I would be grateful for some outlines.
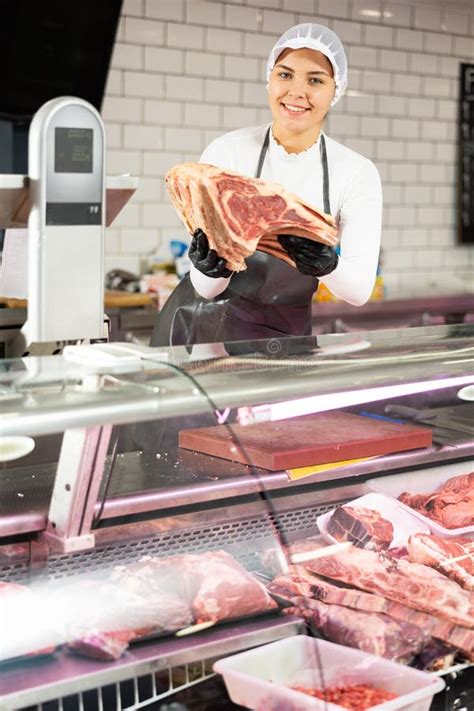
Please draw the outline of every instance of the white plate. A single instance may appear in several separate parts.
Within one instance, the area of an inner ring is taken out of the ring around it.
[[[28,454],[35,448],[35,441],[31,437],[23,436],[7,436],[0,438],[0,462],[15,460]]]
[[[462,400],[467,401],[474,401],[474,384],[472,385],[467,385],[457,392],[457,397]]]
[[[417,533],[430,533],[430,529],[428,525],[422,522],[408,511],[401,503],[381,494],[371,493],[358,498],[350,502],[346,502],[344,505],[357,507],[358,506],[377,511],[384,518],[392,523],[394,533],[392,542],[389,548],[393,548],[406,546],[410,535]],[[336,539],[327,532],[327,526],[334,511],[334,509],[321,515],[317,519],[317,524],[323,538],[330,543],[339,543]]]
[[[452,529],[447,529],[437,522],[406,505],[398,501],[398,497],[404,490],[412,494],[429,494],[434,492],[451,477],[467,474],[474,470],[474,465],[472,461],[456,462],[402,474],[390,475],[367,480],[366,484],[370,490],[385,495],[400,506],[407,512],[426,524],[432,533],[445,537],[460,536],[474,537],[474,525]]]

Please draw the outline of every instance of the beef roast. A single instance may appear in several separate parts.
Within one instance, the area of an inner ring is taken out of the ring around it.
[[[294,267],[294,263],[278,241],[277,236],[284,233],[305,237],[332,246],[337,244],[337,231],[332,217],[306,203],[277,184],[260,179],[250,178],[234,172],[199,163],[183,163],[172,168],[165,177],[168,192],[180,218],[191,235],[199,227],[206,233],[211,247],[222,257],[226,259],[228,268],[238,272],[246,269],[244,260],[258,249],[283,259]]]
[[[430,494],[417,494],[413,495],[408,492],[402,492],[398,498],[401,502],[449,529],[461,528],[474,525],[474,472],[450,478],[445,482],[434,492]]]
[[[177,555],[161,559],[148,557],[136,563],[122,567],[114,573],[113,579],[125,586],[129,591],[149,599],[152,605],[153,596],[159,599],[160,595],[173,595],[190,607],[193,620],[197,623],[209,621],[216,621],[255,614],[276,608],[276,604],[262,584],[225,551],[213,551],[196,554]]]
[[[315,626],[320,633],[330,641],[360,650],[402,663],[409,663],[421,650],[430,638],[418,627],[409,623],[399,622],[383,614],[364,612],[314,600],[308,600],[296,597],[293,601],[296,608],[309,623]]]
[[[467,590],[474,591],[474,541],[461,537],[443,538],[439,536],[417,533],[409,537],[408,548],[410,561],[430,566],[438,570],[459,584]]]
[[[391,522],[383,518],[378,511],[358,506],[337,506],[327,523],[327,531],[332,537],[341,542],[348,541],[359,547],[374,550],[388,549],[393,539],[393,526]]]
[[[224,551],[215,551],[193,555],[185,556],[191,573],[197,582],[192,601],[192,607],[197,623],[209,621],[217,621],[248,616],[274,609],[278,606],[268,593],[265,587],[230,555]]]
[[[428,612],[448,620],[453,623],[469,628],[474,628],[473,597],[456,583],[447,579],[440,573],[426,566],[406,561],[393,559],[383,554],[352,547],[348,550],[312,560],[304,565],[307,569],[327,578],[338,580],[366,591],[373,592],[417,610]]]

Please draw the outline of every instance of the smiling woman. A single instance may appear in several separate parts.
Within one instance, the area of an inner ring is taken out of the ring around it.
[[[271,73],[269,83],[269,104],[273,118],[272,130],[275,140],[286,148],[287,153],[299,153],[311,147],[317,140],[323,123],[329,110],[335,95],[334,71],[328,58],[319,51],[304,48],[300,49],[285,49],[278,59]]]
[[[377,170],[371,161],[325,135],[322,129],[327,114],[344,93],[347,83],[347,59],[340,39],[328,28],[312,23],[293,26],[279,38],[269,54],[266,70],[268,101],[272,116],[271,125],[245,128],[230,132],[214,140],[203,152],[200,161],[247,176],[267,179],[278,183],[307,203],[334,216],[338,229],[339,244],[336,250],[313,240],[291,235],[279,235],[278,239],[296,266],[259,250],[246,259],[247,270],[232,274],[223,257],[210,247],[207,237],[200,228],[194,233],[190,248],[191,271],[181,282],[166,304],[156,323],[151,343],[157,346],[238,341],[311,334],[312,320],[311,305],[320,280],[336,296],[354,305],[362,305],[370,296],[375,280],[380,244],[382,199],[380,179]],[[213,234],[214,245],[220,243]]]

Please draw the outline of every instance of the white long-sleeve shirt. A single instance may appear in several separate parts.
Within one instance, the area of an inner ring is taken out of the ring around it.
[[[371,295],[375,281],[380,246],[382,207],[382,191],[380,177],[376,167],[370,160],[325,135],[328,163],[331,211],[339,227],[340,255],[336,269],[328,275],[319,278],[336,297],[357,306],[365,303]],[[278,183],[318,209],[324,210],[323,193],[323,171],[321,162],[319,141],[304,152],[290,154],[276,142],[271,132],[269,145],[260,177]],[[203,152],[199,161],[254,177],[267,126],[261,126],[236,130],[215,139]],[[194,288],[204,298],[212,298],[225,291],[231,279],[206,277],[192,265],[190,275]]]

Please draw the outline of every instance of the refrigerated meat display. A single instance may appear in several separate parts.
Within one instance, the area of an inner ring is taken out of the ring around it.
[[[471,590],[453,575],[444,537],[443,561],[415,561],[420,541],[434,545],[438,534],[394,495],[393,483],[399,477],[405,492],[431,494],[428,484],[469,475],[473,470],[474,439],[463,425],[470,403],[463,394],[474,381],[472,324],[225,344],[219,355],[182,347],[162,349],[137,348],[128,358],[104,363],[78,353],[0,361],[0,435],[15,445],[28,436],[35,449],[16,458],[5,457],[0,468],[0,612],[6,624],[0,642],[0,708],[67,708],[69,704],[136,709],[174,699],[212,677],[213,660],[297,634],[311,634],[430,670],[434,674],[470,674],[473,646]],[[286,421],[294,434],[308,418],[314,420],[314,430],[305,425],[294,453],[286,446],[285,468],[258,467],[250,445],[254,426],[269,453],[283,449]],[[360,452],[360,442],[334,413],[344,413],[344,422],[355,420],[365,447],[385,425],[397,446]],[[393,404],[419,410],[443,410],[442,424],[418,423],[389,413]],[[226,442],[225,453],[190,448],[187,433],[202,428]],[[302,465],[301,452],[324,439],[325,428],[331,447],[327,458]],[[357,500],[376,491],[389,504],[360,513]],[[468,577],[472,531],[454,549]],[[396,510],[392,537],[373,533],[389,511]],[[318,519],[338,511],[333,525],[325,528]],[[423,435],[414,448],[408,434],[416,427]],[[442,602],[435,602],[441,579],[445,582]],[[433,590],[428,604],[422,593]],[[406,531],[403,516],[412,517]]]

